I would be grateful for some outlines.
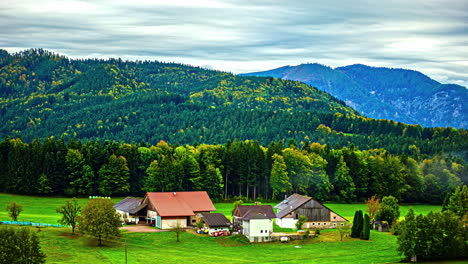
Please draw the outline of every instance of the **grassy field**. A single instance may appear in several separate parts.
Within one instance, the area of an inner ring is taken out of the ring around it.
[[[66,200],[71,198],[57,197],[41,197],[5,194],[0,194],[0,221],[7,220],[11,220],[8,215],[5,209],[10,202],[15,201],[23,205],[23,211],[19,217],[19,221],[24,221],[37,222],[49,224],[57,224],[57,221],[61,216],[55,212],[56,208],[64,204]],[[342,216],[352,221],[355,210],[366,210],[365,204],[346,204],[326,203],[325,205]],[[401,217],[404,217],[409,209],[413,208],[416,213],[428,214],[431,211],[439,211],[442,206],[434,205],[400,205]],[[222,213],[230,217],[233,207],[232,203],[215,203],[216,212]],[[86,198],[78,198],[80,204],[84,204],[90,199]],[[122,198],[117,197],[112,199],[115,203],[121,200]],[[274,206],[277,204],[271,203],[263,203]]]
[[[262,244],[245,244],[235,241],[234,237],[218,238],[201,236],[190,233],[182,234],[180,243],[175,241],[175,234],[171,232],[149,233],[133,233],[125,232],[120,242],[108,242],[104,247],[95,247],[93,241],[83,237],[71,237],[67,228],[47,228],[38,233],[44,250],[48,257],[46,263],[124,263],[125,255],[124,241],[128,244],[128,263],[257,263],[394,263],[400,260],[396,250],[396,238],[389,234],[373,232],[371,241],[361,241],[357,239],[348,239],[344,242],[338,242],[339,234],[335,231],[322,232],[319,238],[306,241],[296,241],[292,243],[282,244],[278,242]]]
[[[186,262],[199,263],[348,263],[394,263],[401,260],[396,250],[396,237],[388,234],[372,231],[370,241],[363,241],[348,238],[345,242],[339,242],[339,233],[335,230],[323,231],[319,238],[305,241],[295,241],[291,243],[282,244],[278,242],[262,244],[246,244],[240,242],[233,237],[223,237],[219,238],[202,236],[189,233],[182,234],[180,243],[175,242],[175,234],[170,232],[146,233],[136,233],[124,232],[120,240],[106,243],[104,247],[96,247],[94,240],[79,236],[70,236],[70,228],[56,228],[48,227],[37,233],[40,238],[42,247],[47,256],[47,263],[125,263],[125,242],[128,246],[128,263],[182,263]],[[54,211],[69,198],[53,198],[0,194],[0,216],[0,220],[10,220],[4,208],[12,201],[22,204],[24,209],[18,220],[55,224],[61,216]],[[365,210],[365,204],[325,204],[330,208],[351,221],[355,210]],[[408,209],[412,208],[418,213],[426,214],[431,210],[440,210],[440,206],[418,205],[406,205],[401,207],[402,215],[406,214]],[[229,216],[233,206],[229,203],[216,203],[217,211]],[[78,200],[83,204],[88,200],[83,198]],[[115,203],[121,198],[113,198]]]

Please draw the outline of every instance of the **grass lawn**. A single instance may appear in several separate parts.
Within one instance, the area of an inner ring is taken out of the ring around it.
[[[396,250],[396,237],[384,233],[372,232],[370,241],[364,241],[349,238],[344,242],[339,242],[339,234],[335,231],[322,232],[318,239],[314,239],[283,244],[279,242],[260,244],[243,244],[229,237],[219,238],[195,235],[190,233],[182,233],[181,242],[175,242],[175,234],[171,232],[149,233],[123,233],[123,237],[117,242],[111,242],[102,247],[94,247],[94,241],[87,238],[69,235],[70,230],[66,228],[47,228],[38,233],[42,247],[47,256],[47,263],[124,263],[125,253],[124,240],[128,245],[128,263],[257,263],[394,263],[400,260]]]
[[[59,197],[42,197],[18,195],[6,194],[0,194],[0,221],[11,220],[11,219],[5,209],[10,202],[15,201],[23,205],[23,211],[20,215],[18,220],[51,224],[57,224],[57,220],[60,219],[60,214],[56,213],[55,209],[62,205],[71,198]],[[366,210],[365,204],[346,204],[326,203],[325,205],[342,216],[351,221],[353,220],[355,210]],[[413,208],[416,214],[426,214],[430,211],[439,211],[442,207],[438,205],[400,205],[401,218],[405,216],[409,209],[409,208]],[[215,203],[216,211],[217,212],[225,214],[231,220],[231,212],[233,208],[233,203]],[[86,198],[78,198],[80,204],[84,204],[90,199]],[[111,199],[116,203],[123,198],[117,197]],[[275,203],[263,203],[275,206]]]
[[[0,221],[13,220],[8,215],[6,208],[9,203],[15,201],[23,206],[23,210],[19,216],[18,221],[35,222],[50,224],[58,224],[58,221],[62,216],[56,212],[56,208],[62,205],[64,205],[66,200],[70,200],[72,198],[58,197],[42,197],[18,195],[6,194],[0,194]],[[87,198],[78,198],[80,204],[84,205],[89,199]],[[118,202],[122,198],[113,198],[113,202]]]
[[[139,233],[122,232],[123,237],[119,241],[108,242],[102,247],[97,247],[94,240],[84,237],[70,235],[70,228],[58,228],[48,227],[37,233],[41,241],[41,246],[47,255],[47,263],[124,263],[125,251],[124,242],[128,243],[128,263],[184,263],[188,262],[197,263],[289,263],[394,263],[401,260],[396,250],[396,237],[388,234],[372,231],[370,242],[347,238],[345,242],[339,242],[339,233],[335,230],[324,230],[318,238],[305,241],[297,241],[283,244],[279,242],[260,244],[241,243],[234,237],[223,237],[219,238],[197,235],[190,233],[183,233],[179,244],[175,240],[175,234],[171,232]],[[15,201],[23,205],[23,210],[18,220],[55,224],[60,217],[54,210],[70,198],[53,197],[55,198],[0,194],[0,220],[10,220],[5,209],[8,203]],[[351,221],[355,210],[365,210],[365,204],[325,204],[330,208]],[[405,205],[400,207],[403,216],[411,206],[416,212],[426,214],[431,210],[440,210],[441,206],[419,205]],[[232,209],[232,203],[215,203],[216,211],[229,216]],[[79,203],[84,204],[89,199],[81,198]],[[122,198],[114,198],[113,202],[118,202]],[[274,231],[292,231],[290,230],[278,230]]]

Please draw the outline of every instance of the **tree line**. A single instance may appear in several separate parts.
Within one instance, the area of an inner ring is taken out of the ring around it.
[[[447,156],[393,155],[382,149],[361,150],[355,146],[335,148],[317,143],[298,144],[294,141],[287,142],[275,141],[264,147],[256,141],[234,141],[219,145],[200,144],[188,145],[170,145],[163,140],[155,145],[144,143],[118,143],[114,141],[94,141],[66,140],[50,137],[43,141],[35,140],[28,144],[17,138],[6,138],[0,142],[0,192],[24,194],[80,196],[98,195],[111,196],[141,196],[148,191],[187,191],[206,190],[212,199],[276,200],[294,192],[312,196],[322,201],[327,200],[346,202],[362,201],[373,195],[380,197],[391,195],[404,202],[419,202],[441,204],[446,194],[453,191],[456,187],[467,183],[467,170],[463,159]]]

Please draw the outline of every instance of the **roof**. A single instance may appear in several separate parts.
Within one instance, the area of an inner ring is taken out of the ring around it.
[[[129,212],[133,209],[138,207],[140,204],[142,200],[142,199],[131,197],[127,197],[125,198],[116,204],[114,206],[115,209],[118,210],[125,212]]]
[[[313,199],[314,200],[320,205],[339,216],[347,221],[347,219],[338,214],[332,210],[311,197],[306,196],[297,194],[293,194],[277,205],[274,207],[278,209],[277,218],[282,218],[294,211],[298,208],[300,207],[307,202]]]
[[[243,220],[247,220],[258,219],[270,219],[272,218],[265,215],[265,214],[249,210],[242,218]]]
[[[224,214],[220,213],[206,213],[201,215],[203,219],[207,226],[212,227],[229,227],[231,224],[231,222],[226,218]]]
[[[271,205],[238,205],[233,214],[235,216],[241,217],[244,219],[245,216],[249,213],[249,214],[258,213],[262,214],[267,217],[271,219],[272,218],[276,218],[276,216]]]
[[[195,215],[195,212],[207,212],[216,210],[208,195],[205,191],[197,191],[193,192],[149,192],[144,196],[147,196],[150,202],[153,206],[160,216],[191,216]]]
[[[277,205],[274,207],[278,209],[278,213],[277,216],[278,218],[282,218],[290,213],[295,210],[302,205],[312,199],[311,197],[301,195],[297,194],[293,194]]]

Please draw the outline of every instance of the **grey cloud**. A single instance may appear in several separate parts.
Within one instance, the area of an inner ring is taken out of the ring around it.
[[[183,5],[180,1],[168,2],[147,1],[144,5],[138,1],[82,1],[77,3],[90,5],[89,9],[76,12],[72,9],[61,10],[61,6],[50,10],[41,10],[50,0],[42,2],[19,0],[6,2],[0,12],[0,46],[7,48],[30,47],[41,47],[76,57],[88,57],[94,54],[101,56],[119,56],[129,59],[170,59],[200,65],[217,65],[216,69],[234,72],[244,72],[254,70],[264,70],[275,67],[280,63],[293,65],[308,62],[316,62],[336,67],[352,63],[368,62],[376,66],[410,68],[438,76],[440,80],[453,80],[468,83],[468,78],[462,67],[468,65],[468,27],[467,5],[464,1],[450,0],[407,0],[385,1],[366,0],[348,1],[344,0],[330,1],[258,1],[236,0],[189,2]],[[421,51],[413,41],[432,44]],[[61,1],[59,5],[66,5],[69,1]]]

